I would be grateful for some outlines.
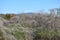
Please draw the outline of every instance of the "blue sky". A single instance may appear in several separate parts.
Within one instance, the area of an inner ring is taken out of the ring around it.
[[[0,13],[15,13],[28,12],[34,12],[42,10],[48,11],[46,10],[54,8],[59,8],[60,6],[60,0],[0,0]]]

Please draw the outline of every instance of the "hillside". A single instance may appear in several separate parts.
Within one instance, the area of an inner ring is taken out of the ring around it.
[[[60,40],[60,14],[59,16],[60,11],[58,9],[57,14],[55,14],[56,12],[52,10],[52,11],[49,12],[51,13],[41,13],[43,12],[39,13],[30,13],[16,14],[0,14],[0,40]]]

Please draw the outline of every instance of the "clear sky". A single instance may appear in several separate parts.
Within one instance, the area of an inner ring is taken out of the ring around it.
[[[45,11],[49,9],[55,8],[59,8],[60,6],[60,0],[0,0],[0,13],[15,13],[28,12],[33,12],[41,10],[45,10]]]

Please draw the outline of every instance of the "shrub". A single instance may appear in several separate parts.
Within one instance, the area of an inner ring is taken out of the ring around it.
[[[6,16],[5,14],[3,18],[8,20],[12,17],[11,16],[10,14],[6,14]]]
[[[50,40],[50,39],[52,40],[52,37],[53,39],[56,39],[56,38],[58,39],[57,37],[59,37],[60,38],[58,34],[58,32],[52,30],[49,30],[49,31],[48,30],[41,31],[39,30],[35,32],[35,34],[36,35],[35,37],[34,40],[39,40],[39,39],[42,40],[42,39],[45,39],[45,40]],[[56,37],[56,38],[55,37]]]
[[[24,33],[22,32],[15,31],[11,34],[15,36],[14,37],[18,40],[24,40]]]

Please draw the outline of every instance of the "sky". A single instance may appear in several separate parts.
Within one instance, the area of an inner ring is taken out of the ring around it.
[[[41,10],[46,11],[53,8],[59,8],[60,6],[60,0],[0,0],[0,13],[15,13],[28,12],[36,12]]]

